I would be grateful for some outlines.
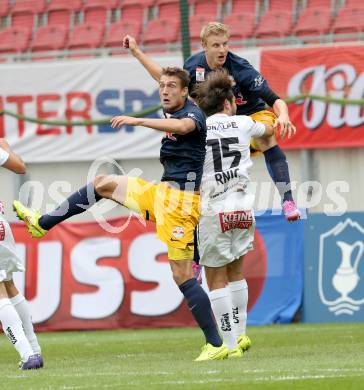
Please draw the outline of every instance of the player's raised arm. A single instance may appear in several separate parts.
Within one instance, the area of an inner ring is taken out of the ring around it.
[[[26,171],[26,166],[22,159],[16,154],[12,151],[9,145],[6,141],[5,139],[0,139],[0,166],[1,166],[15,173],[20,174],[24,174]]]
[[[277,117],[274,124],[274,128],[280,131],[280,135],[282,139],[286,136],[289,138],[293,136],[296,132],[296,128],[290,120],[288,108],[287,104],[270,88],[267,82],[260,73],[251,67],[252,73],[250,81],[250,88],[254,95],[260,98],[267,104],[272,108]]]
[[[196,124],[192,119],[188,118],[177,119],[173,118],[164,119],[148,118],[137,118],[126,116],[117,116],[111,119],[111,127],[115,128],[120,127],[124,125],[135,126],[142,126],[161,131],[175,134],[184,135],[196,129]]]
[[[153,78],[157,81],[159,81],[162,74],[162,67],[144,53],[142,51],[137,44],[135,38],[130,35],[126,35],[123,39],[122,44],[124,49],[129,49],[131,53],[143,66]]]

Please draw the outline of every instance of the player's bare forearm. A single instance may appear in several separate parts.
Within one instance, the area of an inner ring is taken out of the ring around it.
[[[288,119],[289,117],[288,107],[287,105],[282,99],[277,99],[274,103],[272,107],[277,117],[284,116],[286,116]]]
[[[145,54],[138,48],[136,50],[132,51],[133,56],[138,60],[153,78],[157,81],[159,81],[162,74],[162,67],[157,63]]]
[[[0,139],[0,147],[8,153],[9,153],[9,156],[7,160],[2,166],[2,167],[7,169],[15,173],[22,174],[26,173],[26,166],[22,159],[16,154],[12,151],[9,145],[5,139],[1,138]]]
[[[156,81],[159,81],[162,73],[162,67],[157,63],[150,58],[141,51],[134,37],[128,34],[123,38],[122,44],[124,49],[129,49],[131,53],[143,66]]]
[[[196,126],[193,120],[188,118],[178,119],[170,118],[166,119],[146,118],[137,118],[125,116],[118,116],[111,119],[111,126],[114,128],[120,127],[124,125],[138,126],[142,126],[150,128],[155,130],[183,135],[188,133],[194,130]]]

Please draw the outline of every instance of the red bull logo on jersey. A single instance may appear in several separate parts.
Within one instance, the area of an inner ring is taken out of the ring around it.
[[[3,222],[0,222],[0,241],[4,241],[5,237],[5,227]]]
[[[221,229],[222,233],[234,229],[249,229],[253,223],[253,219],[252,210],[246,210],[242,211],[223,212],[219,214]]]

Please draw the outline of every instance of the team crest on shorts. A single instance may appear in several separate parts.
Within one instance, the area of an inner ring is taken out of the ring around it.
[[[243,210],[245,211],[223,212],[219,213],[220,222],[221,228],[222,233],[234,229],[248,229],[252,226],[253,220],[252,210]]]
[[[185,234],[184,229],[183,227],[177,226],[173,228],[172,234],[175,238],[179,239],[183,238]]]
[[[3,222],[0,222],[0,241],[4,241],[5,237],[5,226]]]
[[[197,67],[196,70],[196,80],[197,82],[201,82],[205,81],[205,68],[201,67]]]

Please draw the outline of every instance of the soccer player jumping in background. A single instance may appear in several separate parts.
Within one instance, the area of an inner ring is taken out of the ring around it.
[[[194,256],[194,231],[199,219],[199,192],[205,155],[206,135],[206,118],[201,109],[188,98],[188,87],[190,80],[188,72],[179,68],[165,68],[159,80],[159,94],[166,118],[161,119],[118,116],[111,119],[112,128],[120,127],[124,125],[148,127],[165,133],[160,152],[160,159],[164,169],[161,183],[156,185],[134,177],[111,175],[96,176],[95,180],[73,194],[54,211],[43,216],[25,207],[18,201],[14,201],[14,208],[19,218],[25,222],[31,235],[35,237],[42,237],[55,225],[77,214],[81,213],[103,198],[110,199],[142,215],[144,219],[156,222],[157,236],[168,246],[168,257],[174,280],[183,294],[196,321],[205,335],[206,343],[196,361],[225,359],[228,355],[228,349],[221,339],[214,321],[210,302],[208,296],[193,276],[192,263]]]
[[[237,115],[248,115],[260,122],[271,125],[280,130],[282,136],[292,136],[296,131],[295,126],[291,123],[286,103],[270,89],[267,82],[259,72],[246,60],[230,52],[228,44],[229,36],[229,26],[216,22],[211,22],[202,28],[201,35],[201,43],[204,50],[191,56],[184,64],[184,68],[189,72],[191,79],[189,89],[191,97],[194,98],[194,89],[199,82],[203,82],[211,71],[222,68],[227,70],[234,84],[233,90],[237,106]],[[263,139],[253,139],[251,145],[252,156],[261,151],[264,155],[267,169],[281,196],[283,213],[288,221],[297,221],[300,217],[300,213],[294,201],[290,187],[290,179],[288,166],[285,155],[277,143],[276,136],[272,135]],[[146,68],[153,78],[159,80],[162,68],[155,62],[141,51],[133,37],[128,35],[123,38],[123,48],[129,48],[133,56]],[[265,109],[265,103],[273,108],[274,113]]]
[[[39,345],[34,331],[30,313],[27,302],[24,297],[17,289],[13,280],[13,273],[19,271],[25,271],[16,253],[15,242],[9,225],[4,216],[4,208],[0,201],[0,320],[4,332],[19,354],[21,359],[18,367],[23,370],[43,368],[43,359],[41,355],[41,349]],[[15,173],[21,174],[25,173],[26,168],[23,162],[10,148],[8,144],[4,139],[0,139],[0,166],[9,170]]]

